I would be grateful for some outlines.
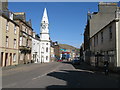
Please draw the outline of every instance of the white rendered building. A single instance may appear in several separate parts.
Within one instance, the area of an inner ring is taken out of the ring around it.
[[[40,39],[40,59],[41,63],[46,63],[50,62],[50,40],[49,31],[48,26],[49,28],[49,23],[47,13],[47,11],[45,7],[44,11],[41,23],[40,30],[41,28]]]
[[[32,59],[34,62],[35,63],[40,63],[40,38],[38,37],[37,36],[34,32],[33,34],[32,43]]]

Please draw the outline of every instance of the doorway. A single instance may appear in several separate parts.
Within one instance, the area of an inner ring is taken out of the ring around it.
[[[10,53],[10,67],[12,64],[12,53]]]
[[[3,52],[1,52],[1,68],[3,65]]]
[[[44,63],[44,57],[42,55],[41,62],[42,63]]]
[[[4,64],[5,68],[7,66],[8,58],[8,53],[5,53],[5,66]]]

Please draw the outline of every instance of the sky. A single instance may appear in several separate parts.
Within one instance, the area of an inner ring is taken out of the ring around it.
[[[96,2],[9,2],[8,5],[9,10],[13,12],[25,12],[26,14],[26,20],[28,21],[30,18],[32,21],[32,26],[36,34],[40,34],[40,25],[43,14],[44,8],[47,8],[48,17],[49,19],[49,23],[50,37],[52,41],[58,41],[58,43],[71,45],[75,47],[80,48],[80,46],[83,42],[84,36],[83,38],[84,30],[87,20],[87,15],[88,9],[91,12],[97,12],[98,10],[98,3]]]

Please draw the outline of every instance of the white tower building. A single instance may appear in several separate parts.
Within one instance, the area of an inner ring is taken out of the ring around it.
[[[40,28],[41,26],[40,30],[41,28],[40,39],[40,59],[41,63],[45,63],[50,62],[50,40],[49,31],[48,26],[49,28],[49,23],[47,13],[47,11],[45,7],[44,11],[41,23],[41,24]]]

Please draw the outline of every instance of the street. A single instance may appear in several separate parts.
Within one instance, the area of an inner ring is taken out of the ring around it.
[[[15,68],[4,70],[2,72],[2,84],[3,88],[47,88],[45,89],[54,88],[119,88],[120,84],[119,80],[120,78],[118,75],[113,75],[111,74],[107,76],[102,73],[98,73],[93,71],[82,68],[77,68],[70,63],[68,62],[62,62],[64,63],[58,62],[49,62],[51,63],[43,64],[30,64],[22,66],[17,67]]]

